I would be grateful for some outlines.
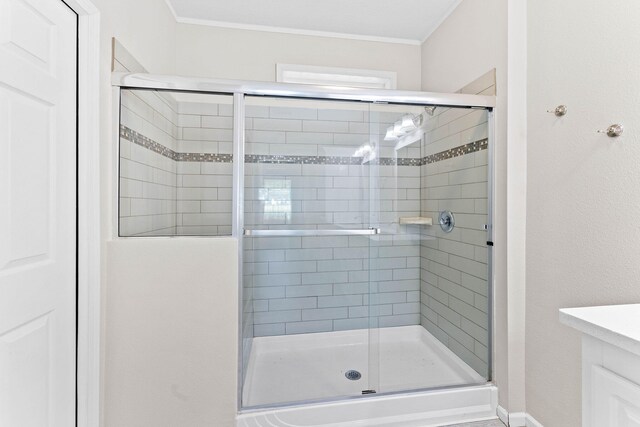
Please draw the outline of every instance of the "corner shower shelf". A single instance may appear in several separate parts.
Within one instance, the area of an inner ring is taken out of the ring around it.
[[[402,225],[425,225],[429,226],[433,225],[433,219],[430,217],[400,217],[399,222]]]

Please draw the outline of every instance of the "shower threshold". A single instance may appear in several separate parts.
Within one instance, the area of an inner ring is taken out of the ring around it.
[[[420,325],[400,327],[356,330],[309,334],[254,338],[243,393],[243,405],[251,407],[355,396],[370,393],[374,390],[385,393],[465,385],[485,384],[487,381]],[[360,374],[357,380],[349,380],[349,371],[356,371]]]

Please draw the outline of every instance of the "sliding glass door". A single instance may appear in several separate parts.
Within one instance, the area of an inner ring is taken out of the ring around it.
[[[246,293],[252,296],[252,357],[248,364],[243,399],[244,407],[362,395],[377,389],[376,375],[371,375],[370,356],[371,295],[370,254],[379,229],[372,226],[372,212],[375,208],[371,193],[376,153],[371,143],[368,104],[354,103],[246,97],[244,252],[244,277]]]

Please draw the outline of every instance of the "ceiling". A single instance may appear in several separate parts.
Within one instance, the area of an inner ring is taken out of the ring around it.
[[[224,27],[347,38],[415,44],[419,44],[426,39],[455,8],[463,0],[257,0],[166,0],[179,22],[198,23]]]

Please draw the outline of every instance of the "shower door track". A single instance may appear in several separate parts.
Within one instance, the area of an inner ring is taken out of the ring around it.
[[[118,73],[112,73],[112,85],[116,87],[207,93],[232,94],[292,98],[322,99],[340,101],[354,101],[380,103],[418,105],[433,105],[449,107],[492,109],[497,104],[494,96],[424,92],[414,91],[380,90],[359,89],[346,87],[334,87],[279,83],[259,82],[197,78],[139,73]]]

